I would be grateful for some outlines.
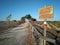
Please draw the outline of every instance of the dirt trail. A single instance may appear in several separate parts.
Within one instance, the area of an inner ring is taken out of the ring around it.
[[[24,24],[17,26],[19,27],[12,28],[12,29],[1,34],[0,35],[0,45],[23,45],[21,44],[25,41],[24,40],[28,34],[27,27],[28,26],[27,23],[24,23]]]

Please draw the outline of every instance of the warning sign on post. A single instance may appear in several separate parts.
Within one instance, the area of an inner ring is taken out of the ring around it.
[[[41,8],[39,11],[39,19],[42,19],[53,18],[53,7],[51,6],[49,7]]]

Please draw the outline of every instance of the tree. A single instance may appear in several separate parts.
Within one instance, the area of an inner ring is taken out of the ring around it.
[[[25,22],[25,17],[22,17],[21,20],[21,22]]]
[[[31,20],[31,18],[30,14],[28,14],[24,17],[27,18],[29,20],[30,18]]]
[[[35,18],[31,18],[31,21],[36,21],[36,19]]]
[[[11,19],[12,14],[11,16],[11,14],[6,17],[7,21],[10,21]]]
[[[15,20],[13,20],[13,22],[18,22]]]
[[[6,18],[8,25],[10,25],[11,16],[13,15],[9,14]]]

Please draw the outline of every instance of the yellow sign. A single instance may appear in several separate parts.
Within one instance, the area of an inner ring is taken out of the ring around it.
[[[42,8],[39,10],[39,19],[43,19],[52,18],[53,16],[53,7],[51,5],[50,7]]]

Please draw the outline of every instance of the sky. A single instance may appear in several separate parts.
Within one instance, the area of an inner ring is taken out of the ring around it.
[[[53,20],[51,21],[55,20],[60,21],[60,0],[0,0],[0,21],[5,21],[7,16],[11,14],[12,14],[11,19],[12,20],[20,20],[21,18],[22,17],[26,15],[26,14],[30,14],[33,18],[35,18],[39,21],[42,19],[39,19],[38,15],[38,11],[39,9],[44,7],[45,5],[48,6],[53,6],[54,10],[54,17],[48,20]]]

